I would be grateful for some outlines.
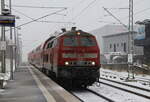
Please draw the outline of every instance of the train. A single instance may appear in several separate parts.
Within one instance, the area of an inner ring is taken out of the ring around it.
[[[53,78],[57,79],[57,81],[61,83],[70,82],[79,86],[83,86],[85,87],[90,86],[95,82],[99,80],[100,75],[100,71],[99,71],[101,66],[100,61],[100,50],[95,36],[89,33],[85,32],[81,30],[76,30],[76,28],[72,26],[72,29],[68,31],[66,29],[62,29],[62,32],[54,36],[49,37],[44,43],[40,45],[35,49],[31,51],[28,55],[28,59],[29,63],[35,66],[44,73],[48,75]]]

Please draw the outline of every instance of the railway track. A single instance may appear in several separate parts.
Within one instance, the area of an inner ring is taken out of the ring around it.
[[[96,92],[90,89],[85,89],[88,91],[98,96],[99,97],[103,98],[104,99],[109,102],[115,102],[115,101],[107,97]]]
[[[143,88],[136,86],[124,83],[112,80],[103,78],[99,78],[101,79],[109,81],[120,84],[126,86],[138,89],[143,90],[149,92],[150,92],[150,89]]]
[[[95,99],[96,101],[101,102],[102,101],[102,102],[116,102],[110,98],[109,98],[96,92],[91,89],[86,88],[86,89],[82,89],[82,91],[80,91],[77,93],[76,92],[71,92],[71,94],[73,94],[74,96],[83,101],[82,102],[86,102],[86,101],[91,102],[92,101],[95,102]],[[91,97],[88,96],[93,96],[93,95],[95,96],[94,100],[91,99]],[[87,95],[88,97],[86,97],[84,98],[84,95]],[[80,94],[85,94],[82,96]],[[86,101],[84,101],[85,99]],[[82,92],[83,91],[83,92]]]
[[[108,86],[121,90],[134,94],[139,96],[142,97],[149,99],[150,99],[150,90],[138,87],[126,84],[114,81],[108,79],[100,78],[100,82],[98,82]]]

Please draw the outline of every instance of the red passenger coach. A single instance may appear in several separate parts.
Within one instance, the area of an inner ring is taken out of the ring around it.
[[[43,55],[43,45],[42,44],[35,49],[36,50],[31,51],[28,55],[28,59],[29,63],[37,67],[42,70],[43,66],[43,57],[42,59]]]
[[[61,81],[68,80],[69,80],[72,82],[74,82],[79,85],[86,86],[92,85],[96,80],[97,82],[99,78],[100,58],[100,52],[95,36],[94,36],[91,34],[84,32],[80,30],[74,30],[70,31],[64,32],[59,35],[56,37],[51,37],[46,41],[45,42],[43,46],[42,56],[43,66],[42,70],[47,74]]]

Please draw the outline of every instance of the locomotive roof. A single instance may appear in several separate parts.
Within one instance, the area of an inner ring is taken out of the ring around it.
[[[77,31],[68,31],[62,34],[63,37],[63,35],[66,36],[72,36],[77,35],[78,31],[80,33],[80,36],[94,36],[92,34],[85,32],[81,30],[77,30]]]
[[[77,30],[75,31],[69,31],[61,33],[57,36],[52,36],[45,41],[43,46],[43,50],[44,49],[46,45],[49,41],[53,41],[58,38],[62,36],[76,36],[78,32],[80,32],[80,36],[95,36],[89,33],[85,32],[84,32],[81,30]]]
[[[42,49],[44,49],[47,43],[48,42],[53,39],[57,37],[54,36],[52,36],[48,38],[44,43]]]

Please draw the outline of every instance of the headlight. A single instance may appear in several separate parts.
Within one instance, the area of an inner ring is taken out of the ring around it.
[[[92,65],[95,65],[95,62],[92,62]]]
[[[69,62],[65,62],[65,65],[69,65]]]

